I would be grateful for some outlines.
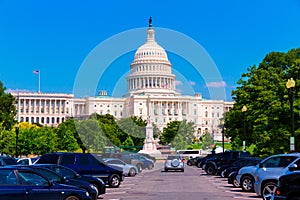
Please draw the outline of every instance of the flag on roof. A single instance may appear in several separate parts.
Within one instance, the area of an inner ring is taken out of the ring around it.
[[[39,70],[34,70],[33,73],[35,74],[39,74]]]

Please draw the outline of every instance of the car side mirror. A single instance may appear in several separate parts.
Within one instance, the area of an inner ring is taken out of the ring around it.
[[[296,164],[292,164],[292,165],[288,167],[289,171],[293,171],[300,170]]]
[[[80,178],[80,176],[77,172],[75,175],[75,178]]]
[[[260,167],[258,168],[263,168],[263,164],[261,163],[260,162],[258,166]]]

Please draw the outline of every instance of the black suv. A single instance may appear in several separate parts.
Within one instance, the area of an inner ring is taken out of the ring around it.
[[[109,186],[114,188],[119,187],[120,183],[124,180],[124,174],[122,168],[116,167],[111,167],[105,164],[101,157],[91,154],[87,153],[88,154],[80,153],[68,153],[59,152],[55,153],[51,153],[42,155],[36,162],[35,164],[55,164],[62,165],[68,167],[72,169],[81,175],[92,175],[102,179]]]
[[[278,186],[280,187],[277,187],[274,197],[274,200],[282,200],[286,199],[287,200],[291,200],[295,199],[295,200],[300,198],[300,174],[299,172],[295,172],[295,173],[288,174],[286,175],[282,175],[279,179]]]
[[[232,163],[236,161],[237,159],[245,157],[251,157],[251,156],[250,152],[246,151],[229,150],[231,151],[226,151],[223,153],[221,153],[218,157],[207,160],[205,166],[204,171],[209,175],[215,175],[217,172],[218,167],[219,167],[222,165]]]

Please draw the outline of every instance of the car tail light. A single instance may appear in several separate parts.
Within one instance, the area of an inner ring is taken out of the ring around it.
[[[281,195],[281,191],[278,189],[277,188],[276,193],[279,197]]]

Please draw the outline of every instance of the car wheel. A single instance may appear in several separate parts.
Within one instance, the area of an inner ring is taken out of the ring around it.
[[[78,197],[74,196],[70,196],[68,197],[67,197],[63,200],[80,200]]]
[[[237,180],[236,177],[237,176],[233,177],[233,185],[235,188],[239,188],[240,186],[240,185]]]
[[[108,182],[110,187],[114,188],[118,188],[120,184],[120,177],[118,175],[114,174],[110,176]]]
[[[214,175],[216,172],[215,168],[211,165],[208,165],[205,170],[208,175]]]
[[[198,168],[201,168],[201,162],[198,162],[197,165]]]
[[[98,188],[96,184],[91,184],[93,185],[95,190],[96,190],[96,198],[97,196],[98,198],[99,192]]]
[[[154,165],[153,164],[149,164],[148,167],[149,170],[153,169]]]
[[[138,171],[141,172],[142,172],[142,165],[141,164],[137,164]]]
[[[136,170],[134,168],[130,168],[128,175],[132,177],[136,175]]]
[[[165,169],[165,172],[168,172],[168,169]]]
[[[192,164],[190,160],[188,160],[187,163],[188,166],[191,166]]]
[[[243,191],[246,192],[250,192],[254,191],[253,185],[254,181],[254,179],[250,176],[246,176],[242,178],[241,181],[241,186]]]
[[[261,193],[264,200],[271,200],[274,195],[277,188],[277,184],[274,182],[268,182],[263,186],[262,191],[262,193]]]

